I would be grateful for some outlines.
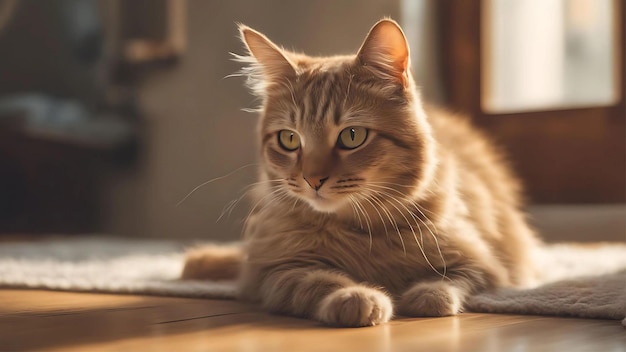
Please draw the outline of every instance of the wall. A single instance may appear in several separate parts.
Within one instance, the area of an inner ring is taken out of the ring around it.
[[[236,37],[236,22],[241,22],[261,31],[287,48],[305,51],[310,54],[355,53],[373,22],[385,16],[399,19],[399,0],[326,1],[322,0],[306,1],[220,1],[188,0],[188,50],[180,63],[170,69],[154,73],[140,85],[140,95],[146,127],[140,162],[134,169],[109,175],[106,187],[106,231],[115,234],[135,236],[218,239],[237,239],[247,207],[243,201],[229,217],[216,222],[224,206],[240,195],[243,188],[254,181],[254,167],[250,167],[200,189],[179,206],[175,206],[191,189],[205,181],[228,173],[255,160],[255,116],[240,109],[254,106],[254,100],[242,86],[243,78],[223,78],[239,69],[239,65],[230,60],[229,52],[243,53],[242,46]]]

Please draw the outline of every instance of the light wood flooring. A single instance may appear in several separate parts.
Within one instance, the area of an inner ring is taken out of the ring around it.
[[[308,320],[268,315],[251,306],[228,300],[204,300],[145,296],[58,292],[35,290],[6,290],[0,290],[0,351],[266,351],[521,351],[566,351],[617,352],[626,350],[626,331],[618,321],[487,314],[462,314],[456,317],[438,318],[400,318],[384,325],[366,328],[348,329],[329,328]]]

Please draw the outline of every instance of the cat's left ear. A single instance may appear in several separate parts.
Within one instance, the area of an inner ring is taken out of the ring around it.
[[[367,36],[358,53],[357,58],[362,66],[370,66],[375,72],[386,78],[391,78],[399,81],[406,87],[408,86],[409,64],[409,48],[404,33],[400,27],[395,21],[388,19],[383,19],[374,25]]]
[[[295,76],[296,72],[294,66],[283,50],[271,41],[264,35],[244,25],[239,25],[239,29],[242,40],[251,55],[261,67],[266,80],[275,81],[284,78],[289,78]]]

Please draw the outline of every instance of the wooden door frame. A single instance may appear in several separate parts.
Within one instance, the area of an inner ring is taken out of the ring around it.
[[[513,165],[525,184],[531,201],[539,203],[613,203],[626,201],[626,80],[624,59],[626,55],[624,42],[626,38],[626,12],[622,1],[616,0],[618,25],[617,32],[617,58],[619,101],[611,106],[496,114],[484,112],[481,106],[481,11],[482,1],[444,0],[437,2],[442,43],[443,84],[450,108],[470,114],[478,126],[488,131],[509,153]]]

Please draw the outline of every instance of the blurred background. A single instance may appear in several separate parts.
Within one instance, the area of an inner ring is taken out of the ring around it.
[[[192,0],[0,0],[0,236],[99,233],[143,237],[237,240],[248,207],[244,200],[218,222],[222,210],[243,194],[245,187],[256,179],[253,164],[200,188],[176,206],[196,186],[255,162],[255,115],[242,111],[257,104],[243,86],[243,78],[224,78],[240,69],[228,53],[244,53],[237,36],[236,23],[241,22],[259,30],[284,47],[318,55],[356,52],[372,24],[386,15],[401,22],[411,46],[413,70],[425,99],[468,115],[508,150],[513,165],[526,186],[533,220],[543,233],[567,239],[626,239],[626,117],[624,85],[625,11],[623,0],[339,0],[240,0],[224,1]],[[575,238],[569,232],[583,234]]]

